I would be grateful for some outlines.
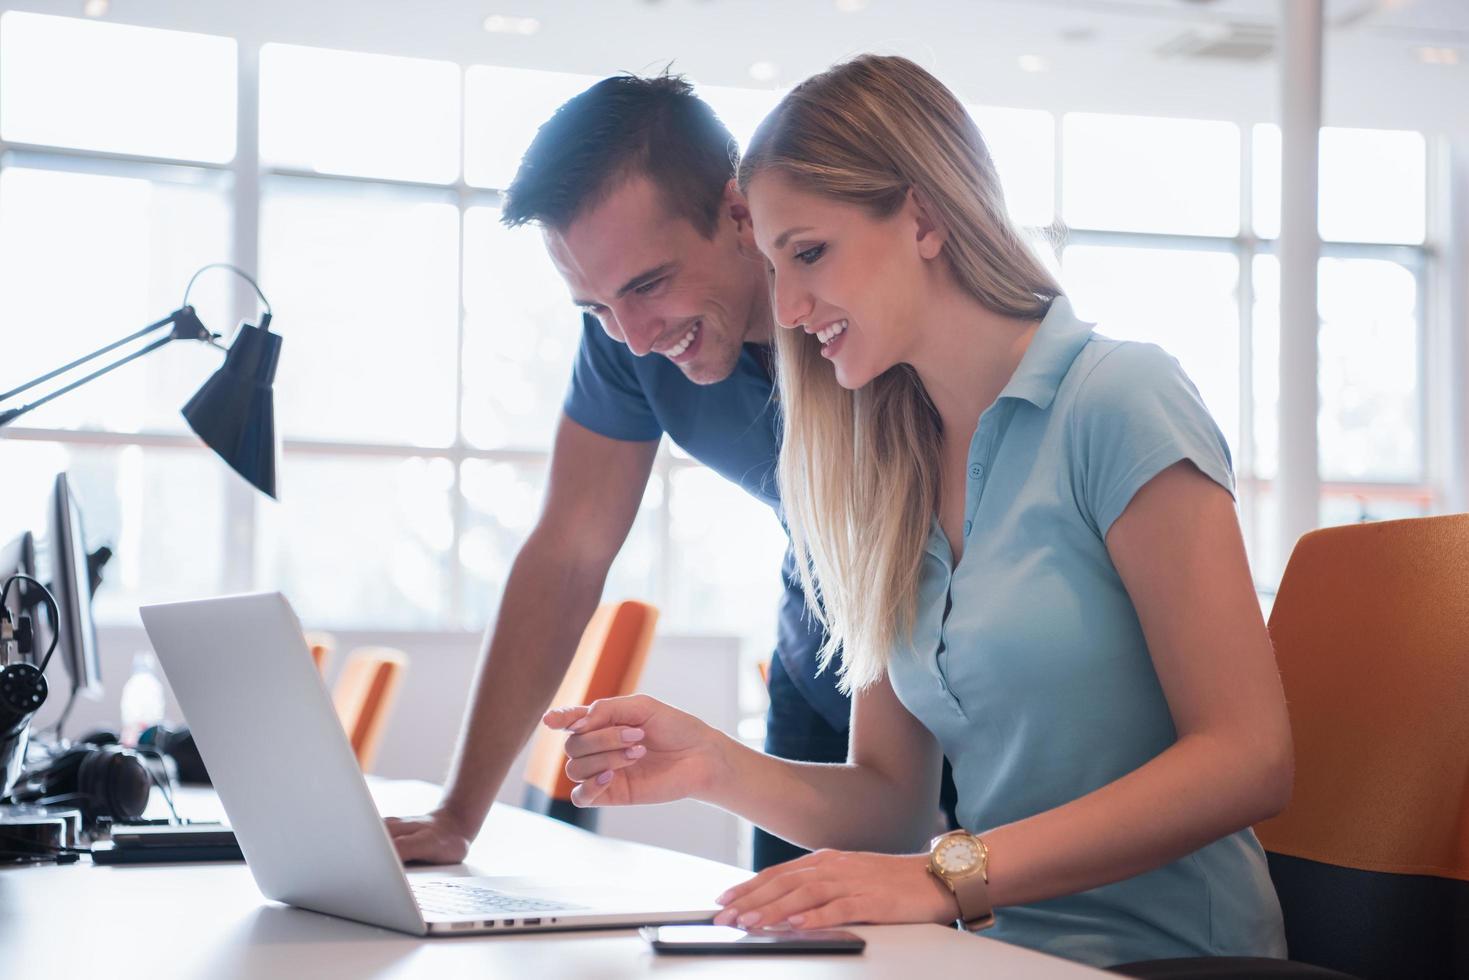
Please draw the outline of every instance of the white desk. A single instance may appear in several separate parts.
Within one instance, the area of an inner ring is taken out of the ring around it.
[[[422,939],[273,903],[261,897],[244,865],[236,863],[92,867],[85,858],[75,865],[16,868],[0,871],[0,976],[11,978],[337,978],[616,978],[648,975],[690,977],[798,977],[802,978],[982,976],[1061,979],[1111,976],[1073,963],[935,925],[857,927],[869,945],[860,956],[779,956],[689,957],[655,956],[633,930],[560,932]],[[467,873],[583,881],[622,874],[666,882],[671,894],[690,894],[702,901],[750,875],[748,871],[670,851],[600,837],[515,808],[496,806],[467,862]],[[372,786],[383,813],[421,812],[437,799],[437,788],[423,782],[380,782]],[[180,802],[180,811],[199,820],[216,815],[210,794],[191,794]]]

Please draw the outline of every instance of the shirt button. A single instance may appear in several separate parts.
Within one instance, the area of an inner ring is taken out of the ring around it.
[[[969,474],[971,478],[978,479],[983,475],[984,469],[983,464],[979,463],[973,463],[969,469]]]
[[[964,533],[966,537],[970,534],[972,527],[972,520],[966,520],[964,526]]]

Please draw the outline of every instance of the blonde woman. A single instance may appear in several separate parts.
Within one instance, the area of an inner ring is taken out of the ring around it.
[[[565,729],[578,805],[642,804],[692,797],[726,808],[815,853],[765,871],[719,898],[721,923],[755,927],[956,920],[1002,939],[1097,965],[1200,955],[1284,956],[1282,922],[1262,851],[1249,826],[1282,810],[1290,794],[1292,754],[1286,709],[1233,508],[1231,462],[1225,442],[1178,363],[1155,346],[1106,340],[1081,320],[1010,222],[982,136],[952,93],[915,63],[867,55],[800,84],[762,124],[739,171],[759,246],[771,263],[784,431],[780,486],[811,610],[829,629],[824,657],[855,695],[847,764],[797,764],[759,754],[671,706],[640,696],[550,711],[545,724]],[[963,830],[928,843],[942,757],[952,760]]]

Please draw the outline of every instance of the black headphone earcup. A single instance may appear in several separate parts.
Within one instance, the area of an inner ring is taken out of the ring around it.
[[[109,747],[100,751],[99,772],[106,815],[111,817],[114,822],[131,822],[141,817],[148,803],[152,783],[142,760],[134,753],[126,749]]]
[[[85,818],[92,824],[100,817],[107,817],[116,822],[126,822],[138,819],[146,808],[151,788],[151,781],[142,761],[132,751],[116,746],[90,747],[77,766],[74,790],[81,799]]]

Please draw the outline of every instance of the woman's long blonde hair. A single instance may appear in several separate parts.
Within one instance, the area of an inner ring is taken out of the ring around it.
[[[893,647],[911,639],[922,558],[938,503],[942,427],[937,411],[912,367],[896,365],[856,392],[843,389],[816,346],[801,331],[777,329],[776,359],[783,434],[778,476],[785,515],[808,607],[828,631],[819,659],[823,670],[841,650],[839,674],[844,691],[859,690],[884,676]],[[738,170],[742,189],[760,172],[777,172],[804,190],[862,206],[876,219],[888,217],[902,206],[910,189],[918,191],[948,234],[942,252],[957,283],[992,312],[1024,319],[1040,320],[1061,289],[1008,216],[995,169],[979,130],[957,98],[927,71],[906,58],[865,55],[814,76],[794,88],[760,125]]]

